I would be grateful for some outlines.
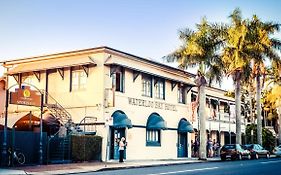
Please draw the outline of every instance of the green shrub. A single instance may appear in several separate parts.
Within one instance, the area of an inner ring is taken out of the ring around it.
[[[102,137],[98,136],[88,135],[73,135],[71,136],[72,144],[72,160],[75,161],[86,161],[97,160],[101,160],[101,153],[102,141]]]
[[[265,128],[263,128],[262,131],[262,140],[263,144],[262,146],[266,149],[270,151],[272,151],[275,145],[276,139],[273,135],[272,132]],[[253,143],[257,143],[257,128],[256,124],[251,124],[246,127],[246,136],[247,142],[249,145],[252,141],[251,140],[253,139]],[[253,130],[253,138],[252,138],[251,134],[251,130]]]

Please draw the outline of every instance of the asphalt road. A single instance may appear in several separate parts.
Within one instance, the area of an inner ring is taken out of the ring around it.
[[[141,168],[123,169],[97,172],[87,173],[83,173],[83,175],[248,175],[252,174],[257,175],[281,175],[281,159],[277,158],[270,158],[272,159],[247,160],[235,161],[213,162],[200,163],[186,164],[165,166],[151,167]]]

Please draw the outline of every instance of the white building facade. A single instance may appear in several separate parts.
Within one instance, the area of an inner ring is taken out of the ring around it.
[[[95,126],[96,134],[103,137],[102,152],[102,160],[118,159],[117,141],[124,135],[128,144],[126,151],[126,159],[131,160],[154,159],[175,159],[181,157],[191,157],[191,140],[196,138],[198,128],[196,108],[192,107],[192,99],[196,94],[193,81],[196,76],[185,71],[107,47],[95,48],[14,60],[3,62],[8,78],[9,87],[15,84],[32,85],[45,94],[44,100],[45,108],[51,112],[48,108],[56,103],[68,113],[74,123],[79,123],[86,117],[91,117],[95,119],[91,124]],[[209,137],[220,140],[223,145],[225,141],[225,133],[235,133],[235,119],[226,115],[222,107],[212,110],[216,117],[208,117],[207,126]],[[234,99],[224,96],[224,91],[213,88],[207,88],[207,97],[210,102],[218,99],[220,105],[233,103]],[[24,114],[32,110],[33,115],[38,115],[36,108],[14,105],[10,105],[9,114],[12,118],[15,113]],[[10,123],[9,127],[13,127],[15,123]]]

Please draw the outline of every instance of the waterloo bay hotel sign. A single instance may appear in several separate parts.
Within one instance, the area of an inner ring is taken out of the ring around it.
[[[166,110],[173,111],[177,111],[176,105],[163,102],[159,102],[155,101],[146,100],[135,98],[128,97],[128,101],[129,105],[139,106],[152,108]]]

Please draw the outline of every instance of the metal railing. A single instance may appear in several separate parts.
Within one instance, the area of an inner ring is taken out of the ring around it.
[[[97,117],[87,116],[86,116],[79,122],[80,123],[76,125],[76,129],[80,129],[83,128],[83,131],[84,133],[89,132],[96,132],[96,124],[95,126],[97,119]]]
[[[51,108],[55,110],[56,112],[56,117],[59,117],[60,120],[63,125],[67,125],[66,124],[71,122],[72,120],[72,118],[69,112],[65,110],[65,108],[52,97],[47,91],[43,90],[41,90],[41,93],[45,95],[46,98],[46,95],[48,100],[52,99],[51,100],[51,103],[46,103],[46,102],[45,100],[44,106],[48,107],[46,108]],[[58,111],[58,110],[62,112],[60,114]],[[62,117],[65,116],[66,118],[66,119]],[[64,115],[61,114],[63,113]],[[67,122],[64,122],[65,121]]]

